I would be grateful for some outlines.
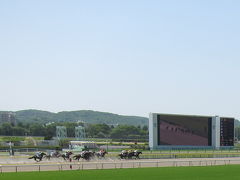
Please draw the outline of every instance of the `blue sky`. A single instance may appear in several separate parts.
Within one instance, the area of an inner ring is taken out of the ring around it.
[[[240,73],[240,1],[222,0],[201,1],[185,0],[181,1],[175,0],[164,1],[144,0],[99,1],[95,0],[83,1],[65,0],[19,1],[0,0],[0,79],[1,85],[0,110],[42,109],[56,112],[66,110],[74,110],[89,109],[131,115],[148,116],[148,112],[231,116],[239,118],[240,96],[240,85],[239,81]]]

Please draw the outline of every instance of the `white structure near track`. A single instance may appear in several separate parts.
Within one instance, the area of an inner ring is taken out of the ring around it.
[[[59,139],[67,138],[67,128],[64,126],[56,126],[56,137]]]
[[[97,148],[97,144],[95,142],[91,141],[70,141],[70,144],[69,145],[73,148],[77,146],[84,146],[88,148],[93,149]]]
[[[85,128],[82,126],[78,126],[76,127],[75,128],[75,137],[77,140],[84,139],[86,137],[85,134]]]
[[[223,148],[229,148],[233,147],[234,143],[234,118],[214,116],[204,116],[190,115],[168,114],[154,113],[150,113],[149,120],[149,146],[151,150],[158,149],[165,149],[163,148],[172,149],[181,149],[188,148],[186,149],[199,148],[212,148],[216,149]]]

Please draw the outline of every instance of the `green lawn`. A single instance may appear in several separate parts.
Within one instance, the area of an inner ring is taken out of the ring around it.
[[[10,173],[4,173],[0,174],[0,179],[3,180],[74,180],[78,179],[87,180],[240,180],[240,165],[228,165],[226,166],[219,166],[197,167],[173,167],[151,168],[125,169],[103,170],[95,170],[73,171],[51,172],[44,172]]]

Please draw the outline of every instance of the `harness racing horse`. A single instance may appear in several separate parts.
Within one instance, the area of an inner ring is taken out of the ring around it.
[[[37,162],[38,162],[42,161],[43,157],[47,155],[43,152],[37,152],[35,155],[27,159],[33,159]]]
[[[61,155],[61,156],[64,160],[68,160],[71,161],[71,157],[70,157],[73,153],[70,151],[68,151]]]

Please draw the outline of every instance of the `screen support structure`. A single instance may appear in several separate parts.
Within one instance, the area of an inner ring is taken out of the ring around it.
[[[157,149],[158,145],[158,129],[157,114],[153,113],[150,113],[149,118],[149,145],[150,149]]]
[[[220,147],[220,118],[219,116],[216,116],[212,117],[212,145],[215,149],[219,149]]]

